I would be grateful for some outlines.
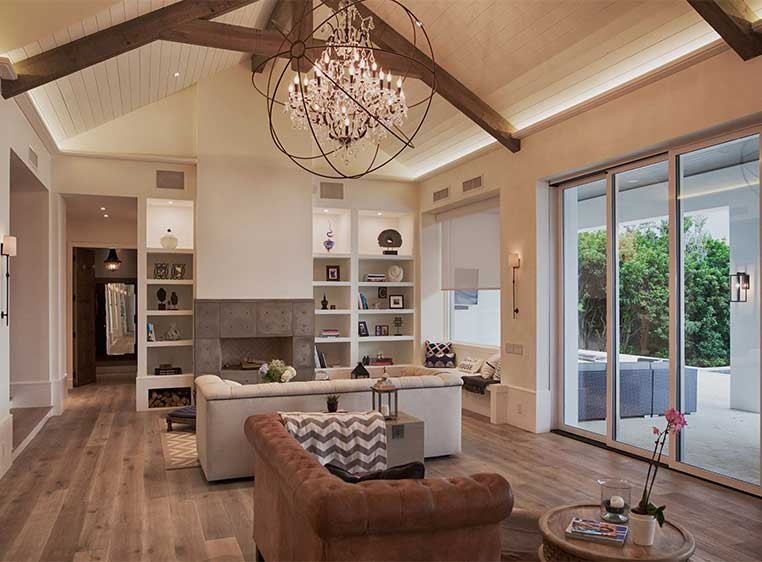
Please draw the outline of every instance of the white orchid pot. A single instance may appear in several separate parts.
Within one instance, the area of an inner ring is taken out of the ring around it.
[[[651,515],[642,515],[634,512],[630,512],[629,526],[631,539],[634,544],[642,546],[649,546],[653,545],[655,537],[657,523],[655,517]]]

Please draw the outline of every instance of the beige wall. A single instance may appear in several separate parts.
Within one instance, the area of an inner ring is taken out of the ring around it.
[[[0,236],[11,234],[10,227],[10,150],[13,149],[26,163],[28,159],[28,150],[31,146],[39,156],[39,164],[34,173],[46,187],[50,187],[51,173],[50,158],[44,146],[24,117],[15,102],[8,100],[0,100]],[[10,379],[9,339],[10,335],[9,330],[4,323],[0,323],[0,476],[6,471],[10,461],[11,441],[9,409]],[[0,297],[5,298],[5,288],[1,287]],[[6,272],[2,266],[2,275]]]
[[[41,406],[50,405],[50,386],[41,392],[41,404],[25,395],[31,387],[18,385],[18,383],[49,383],[49,326],[50,322],[49,291],[49,233],[48,222],[49,208],[48,204],[49,192],[45,191],[15,191],[11,193],[11,228],[18,241],[18,255],[11,261],[11,301],[10,376],[14,399],[14,406]]]
[[[743,63],[731,50],[726,52],[523,139],[521,151],[514,155],[503,149],[495,150],[422,182],[420,195],[422,211],[433,210],[432,192],[448,185],[457,193],[462,180],[484,173],[488,189],[500,189],[501,199],[502,238],[501,242],[503,299],[501,331],[503,343],[523,344],[523,355],[503,354],[505,381],[513,387],[509,416],[511,423],[531,430],[544,431],[550,428],[552,421],[551,387],[555,384],[551,359],[556,352],[553,342],[555,326],[550,313],[555,283],[551,280],[550,230],[549,193],[544,179],[594,166],[693,134],[762,112],[762,58]],[[506,256],[517,251],[523,257],[518,282],[520,315],[514,320],[511,315],[510,271]]]

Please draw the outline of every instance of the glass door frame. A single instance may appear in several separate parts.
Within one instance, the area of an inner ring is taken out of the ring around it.
[[[557,376],[556,427],[562,431],[605,444],[609,448],[644,458],[650,457],[650,451],[618,441],[616,425],[619,337],[618,302],[619,298],[617,205],[614,178],[616,174],[664,161],[668,163],[669,251],[669,407],[678,408],[680,376],[682,365],[682,324],[683,320],[682,267],[680,208],[678,197],[678,156],[755,134],[759,134],[760,177],[762,182],[762,124],[725,133],[706,137],[694,142],[673,145],[666,151],[605,168],[596,172],[554,185],[557,223],[556,235],[557,339],[560,359],[557,363]],[[564,410],[565,365],[564,316],[564,214],[563,191],[606,177],[607,287],[607,363],[606,431],[604,435],[566,424]],[[669,440],[669,456],[662,461],[673,469],[758,496],[762,497],[762,486],[729,477],[685,463],[681,460],[682,437]],[[760,197],[760,218],[762,222],[762,197]],[[762,385],[760,385],[760,403],[762,403]],[[759,233],[762,249],[762,226]],[[762,416],[760,416],[760,428],[762,436]],[[762,365],[762,344],[759,358]],[[760,457],[762,466],[762,446]],[[762,331],[762,313],[760,319]]]

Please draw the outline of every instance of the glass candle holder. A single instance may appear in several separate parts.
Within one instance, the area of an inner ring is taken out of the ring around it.
[[[597,481],[600,486],[601,494],[601,518],[605,521],[617,524],[626,523],[629,519],[629,514],[631,503],[631,484],[628,480],[614,479],[603,479]]]

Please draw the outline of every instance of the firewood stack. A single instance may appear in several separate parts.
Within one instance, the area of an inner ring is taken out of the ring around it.
[[[191,399],[189,389],[157,389],[149,391],[149,408],[156,408],[179,407],[191,405]]]

